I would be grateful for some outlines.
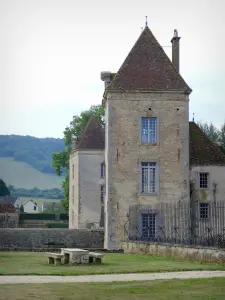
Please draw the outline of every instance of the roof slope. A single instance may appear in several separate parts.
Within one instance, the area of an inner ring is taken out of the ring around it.
[[[189,132],[190,138],[189,142],[190,164],[191,165],[216,165],[220,166],[225,165],[225,156],[221,151],[218,145],[217,145],[211,141],[199,127],[196,123],[192,122],[189,122]]]
[[[14,205],[18,198],[19,197],[11,196],[0,196],[0,204],[7,204]]]
[[[104,149],[105,145],[105,134],[104,129],[99,123],[96,117],[92,116],[87,124],[87,125],[81,135],[78,143],[76,149],[79,150],[95,150]]]
[[[150,29],[146,26],[135,44],[129,53],[113,80],[111,84],[107,90],[131,90],[176,91],[185,91],[189,93],[192,91],[178,72],[152,33]]]

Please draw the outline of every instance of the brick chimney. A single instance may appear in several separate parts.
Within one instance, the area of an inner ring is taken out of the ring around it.
[[[171,41],[172,45],[172,62],[175,67],[179,73],[179,43],[180,37],[178,37],[178,32],[175,28],[174,33],[174,35]]]

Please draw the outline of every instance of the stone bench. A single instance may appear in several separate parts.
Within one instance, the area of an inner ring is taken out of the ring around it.
[[[100,253],[93,252],[89,252],[89,263],[96,263],[100,264],[102,263],[102,259],[104,255]]]
[[[50,264],[61,265],[61,260],[63,256],[62,254],[56,253],[46,253],[46,254],[48,257],[48,264]]]

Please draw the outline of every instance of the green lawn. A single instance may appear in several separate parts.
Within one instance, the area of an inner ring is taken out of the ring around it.
[[[75,275],[96,274],[119,273],[129,273],[152,272],[159,272],[197,270],[225,270],[225,265],[221,265],[209,263],[203,263],[196,261],[191,261],[176,259],[165,257],[156,257],[146,254],[105,254],[102,265],[73,266],[67,265],[56,266],[52,265],[48,265],[46,254],[42,252],[0,252],[0,275],[26,275],[30,274],[37,275]]]
[[[213,278],[211,279],[173,280],[162,281],[162,280],[143,282],[133,282],[111,283],[80,283],[32,284],[0,285],[0,300],[76,300],[144,300],[148,299],[161,300],[225,300],[225,278]]]

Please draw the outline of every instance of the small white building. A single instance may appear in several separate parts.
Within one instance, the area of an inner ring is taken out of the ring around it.
[[[23,207],[24,211],[24,213],[39,213],[39,208],[36,202],[35,202],[32,199],[28,200],[28,201],[24,203]]]

